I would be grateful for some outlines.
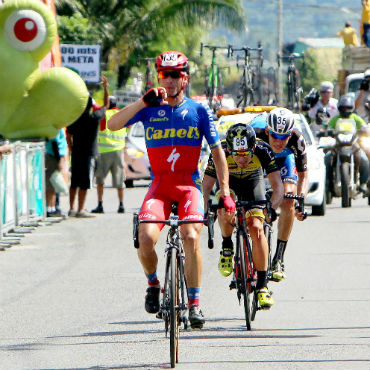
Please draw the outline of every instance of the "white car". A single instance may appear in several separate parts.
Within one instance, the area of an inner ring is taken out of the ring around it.
[[[133,187],[133,180],[151,179],[150,170],[150,165],[146,145],[145,146],[144,128],[143,123],[139,121],[130,127],[126,138],[125,159],[125,171],[126,179],[125,183],[127,187]]]
[[[306,142],[306,146],[308,166],[309,187],[309,191],[305,200],[305,204],[312,207],[312,215],[323,216],[326,210],[325,187],[326,168],[324,162],[324,154],[322,150],[318,149],[312,132],[304,116],[299,113],[295,113],[295,123],[297,127],[302,133]],[[221,140],[223,139],[228,128],[233,124],[242,122],[245,123],[249,123],[256,115],[261,113],[260,107],[250,107],[250,112],[226,115],[221,116],[218,121],[218,129]],[[275,107],[269,107],[270,110]]]

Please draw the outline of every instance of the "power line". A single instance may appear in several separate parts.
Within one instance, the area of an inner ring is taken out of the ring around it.
[[[327,10],[346,13],[351,12],[361,12],[361,8],[356,8],[342,7],[340,8],[332,6],[318,5],[308,5],[292,3],[285,3],[284,1],[283,6],[283,7],[302,8],[309,8],[322,11],[323,10]],[[279,3],[278,1],[274,1],[252,0],[248,0],[248,2],[250,2],[262,4],[274,5],[278,5]]]

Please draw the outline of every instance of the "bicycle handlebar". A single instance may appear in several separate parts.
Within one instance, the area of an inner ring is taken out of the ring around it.
[[[134,213],[133,220],[133,233],[134,247],[138,249],[139,248],[138,231],[138,227],[140,223],[162,223],[171,227],[177,227],[181,225],[186,224],[202,223],[208,227],[208,248],[211,249],[214,247],[214,212],[208,212],[207,217],[201,220],[180,220],[176,218],[171,219],[167,220],[138,220],[138,213]]]
[[[308,218],[307,217],[307,212],[305,211],[304,196],[291,194],[287,193],[289,194],[284,194],[284,198],[289,199],[294,199],[298,201],[298,203],[295,208],[300,212],[302,212],[303,218],[304,219]]]
[[[201,42],[200,47],[200,56],[204,55],[203,54],[203,48],[207,48],[211,50],[214,54],[217,49],[227,49],[228,51],[228,57],[230,57],[231,53],[231,45],[225,46],[207,45],[203,44],[203,42]]]
[[[156,58],[154,57],[138,57],[138,60],[137,63],[139,67],[141,63],[141,61],[146,61],[148,64],[148,62],[156,60]]]
[[[278,52],[277,56],[277,60],[279,68],[280,66],[280,60],[285,61],[293,62],[296,59],[305,59],[305,57],[303,53],[301,54],[297,53],[293,53],[289,55],[284,55],[286,56],[280,55]]]

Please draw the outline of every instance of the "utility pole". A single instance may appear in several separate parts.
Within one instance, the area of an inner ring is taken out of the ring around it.
[[[278,5],[278,36],[277,38],[278,52],[279,55],[282,55],[283,35],[283,0],[279,0]],[[278,95],[279,93],[278,100],[279,104],[282,105],[283,103],[283,94],[282,73],[282,67],[278,67],[277,73],[278,87]]]

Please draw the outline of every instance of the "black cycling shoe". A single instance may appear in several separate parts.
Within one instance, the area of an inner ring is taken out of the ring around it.
[[[160,303],[159,301],[160,289],[159,287],[148,287],[146,291],[148,293],[145,297],[145,309],[148,313],[152,313],[153,314],[158,312],[159,311]]]
[[[119,206],[117,213],[125,213],[125,208],[123,206]]]
[[[202,329],[203,325],[204,325],[205,321],[203,314],[201,310],[198,306],[191,306],[189,310],[189,317],[190,325],[192,329]]]
[[[104,212],[103,207],[98,205],[96,208],[91,211],[91,213],[98,213],[103,214]]]

